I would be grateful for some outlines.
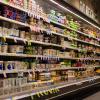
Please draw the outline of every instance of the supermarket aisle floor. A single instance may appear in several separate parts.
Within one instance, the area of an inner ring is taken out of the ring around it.
[[[100,91],[84,99],[85,100],[100,100]]]

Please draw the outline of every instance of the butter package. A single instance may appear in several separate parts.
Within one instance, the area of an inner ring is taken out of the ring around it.
[[[0,36],[4,35],[3,34],[3,29],[4,28],[0,27]]]
[[[8,97],[9,93],[9,89],[8,88],[4,88],[3,90],[3,94],[6,96],[7,95]]]
[[[35,70],[36,66],[36,64],[37,63],[33,62],[31,64],[31,69]]]
[[[8,36],[8,28],[3,27],[2,30],[3,36]]]
[[[0,61],[0,71],[4,70],[3,69],[3,61]]]
[[[15,65],[14,61],[5,61],[4,64],[5,70],[14,70],[15,69]]]
[[[29,65],[29,63],[28,62],[20,61],[16,61],[14,62],[15,64],[15,68],[19,70],[24,69],[28,69]]]
[[[15,45],[9,45],[9,53],[16,53],[17,51],[17,46]]]
[[[21,86],[23,83],[23,85],[27,84],[27,77],[25,77],[21,79]]]
[[[4,80],[2,79],[0,79],[0,89],[3,88],[4,88]]]
[[[12,53],[23,53],[24,47],[25,46],[15,45],[9,45],[9,52]]]
[[[25,39],[30,40],[31,38],[31,34],[29,32],[25,32]]]
[[[31,40],[36,41],[36,37],[35,33],[33,34],[31,34]]]
[[[3,96],[4,92],[3,94],[4,90],[3,88],[0,88],[0,96]]]
[[[16,53],[23,53],[24,51],[24,46],[18,45],[16,45],[17,48]]]
[[[20,38],[25,39],[25,31],[20,31],[19,36]]]
[[[9,88],[9,79],[4,79],[4,85],[3,83],[4,87],[5,88]]]
[[[1,45],[1,50],[3,53],[7,53],[8,51],[8,47],[7,43],[5,43]]]
[[[16,81],[16,86],[21,86],[21,79],[23,78],[16,78],[15,83]]]

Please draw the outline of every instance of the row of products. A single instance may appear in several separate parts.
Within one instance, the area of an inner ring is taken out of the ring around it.
[[[76,57],[83,58],[90,58],[88,57],[95,58],[100,58],[99,55],[97,55],[93,53],[80,53],[76,54],[78,56]]]
[[[76,30],[80,29],[80,27],[84,27],[79,25],[81,24],[80,23],[71,18],[67,18],[67,17],[62,15],[61,13],[57,13],[56,11],[52,10],[51,9],[50,14],[46,15],[43,10],[42,7],[38,7],[40,6],[36,4],[35,1],[29,0],[25,2],[25,0],[22,1],[24,2],[20,3],[18,3],[19,4],[18,5],[23,4],[21,5],[27,4],[25,5],[30,4],[30,6],[28,6],[25,8],[29,7],[29,12],[31,9],[31,13],[33,13],[33,15],[42,16],[44,16],[44,18],[48,17],[47,18],[52,20],[66,25],[66,24],[70,27]],[[47,27],[47,29],[50,29],[55,31],[56,29],[59,30],[59,28],[52,27],[52,25],[48,24],[44,24],[43,21],[39,20],[41,21],[38,21],[32,17],[29,19],[29,23],[27,19],[27,14],[21,11],[19,11],[7,6],[2,6],[1,4],[0,8],[1,10],[0,15],[14,20],[20,21],[25,23],[26,22],[27,22],[32,25],[35,25],[37,29],[37,25],[39,28]],[[81,28],[82,31],[91,36],[95,37],[99,37],[99,33],[92,29],[85,28]],[[11,1],[7,0],[9,1],[7,2],[15,5],[17,5],[18,4],[16,3],[13,2],[20,2],[20,0],[19,1],[17,0]],[[66,32],[63,30],[63,32],[60,28],[61,33],[64,32],[62,33]],[[35,11],[35,15],[34,13]]]
[[[85,28],[82,24],[81,25],[79,21],[75,21],[72,17],[73,16],[65,16],[60,13],[58,13],[54,10],[51,10],[49,16],[50,19],[54,21],[68,26],[75,30],[80,30],[85,33],[89,35],[94,37],[98,37],[99,38],[100,37],[99,32],[93,29],[87,28]]]
[[[78,45],[78,48],[83,49],[81,48],[86,48],[86,50],[92,51],[90,50],[97,52],[99,52],[99,47],[95,47],[91,45],[86,45],[78,43],[75,41],[69,41],[63,40],[65,39],[58,36],[53,35],[51,36],[46,36],[43,34],[36,33],[32,34],[28,32],[22,31],[16,30],[18,29],[12,29],[14,28],[10,29],[4,27],[0,27],[0,35],[3,36],[13,36],[18,37],[29,40],[39,41],[49,43],[59,44],[65,47],[67,46],[70,47],[70,46],[73,47],[77,47]],[[100,43],[95,40],[86,38],[86,40],[83,39],[82,36],[79,36],[80,39],[85,41],[90,42],[91,41],[93,43],[98,44]]]
[[[23,12],[12,8],[7,6],[0,5],[0,15],[4,17],[18,21],[25,23],[27,19],[27,14]]]
[[[44,49],[43,47],[37,46],[28,46],[14,45],[9,45],[6,43],[2,44],[0,46],[0,52],[5,53],[18,53],[25,54],[38,55],[51,56],[65,57],[71,57],[72,56],[72,52],[63,52],[59,50],[53,49]]]
[[[28,69],[29,67],[29,63],[26,61],[0,61],[0,71],[5,70],[15,70]],[[32,69],[32,66],[31,67]]]
[[[99,58],[99,55],[95,55],[95,53],[89,53],[91,52],[83,53],[85,52],[76,53],[76,52],[72,50],[68,51],[62,50],[51,49],[47,49],[42,47],[36,46],[29,46],[15,45],[8,45],[7,43],[3,43],[3,45],[1,42],[0,48],[0,52],[5,53],[19,53],[23,54],[38,55],[50,56],[63,57],[61,58],[66,57],[74,57],[85,58],[90,57],[95,58]],[[86,50],[95,52],[99,52],[100,51],[99,48],[96,48],[91,46],[91,48],[89,47],[90,48],[86,48]],[[81,43],[79,46],[82,45]],[[79,47],[79,48],[83,49],[80,47]]]
[[[22,92],[25,91],[23,92],[28,91],[34,89],[34,87],[44,86],[46,85],[50,85],[53,83],[51,82],[56,83],[66,81],[70,82],[71,81],[84,78],[87,77],[93,76],[95,73],[94,74],[93,69],[88,69],[84,71],[84,70],[77,71],[76,69],[76,71],[72,70],[62,71],[58,71],[46,72],[38,73],[38,75],[31,73],[27,75],[29,76],[25,77],[10,78],[4,79],[0,79],[0,94],[1,96],[5,95],[4,96],[9,94],[9,95]],[[36,86],[33,82],[36,78],[40,83],[37,82]],[[42,84],[41,81],[47,81],[46,83]],[[32,82],[32,84],[27,84],[31,82]],[[52,82],[48,81],[51,80],[52,80]]]
[[[99,47],[94,46],[92,45],[88,45],[80,43],[79,44],[78,42],[77,47],[84,50],[85,49],[85,50],[93,52],[95,52],[99,53],[100,51]],[[83,48],[84,48],[84,49],[83,49]]]
[[[77,71],[73,70],[69,70],[55,71],[47,72],[43,72],[39,74],[39,80],[43,81],[47,81],[47,80],[51,79],[55,82],[53,83],[57,83],[63,81],[70,81],[68,82],[73,81],[77,79],[80,79],[92,76],[94,76],[95,72],[94,73],[94,69],[90,68],[92,69],[82,70],[75,70]]]
[[[59,63],[56,63],[56,60],[55,63],[51,64],[53,63],[45,64],[45,61],[43,65],[43,60],[42,62],[41,60],[42,63],[40,63],[36,61],[32,62],[26,61],[0,61],[0,68],[1,72],[3,70],[24,70],[29,69],[33,70],[37,69],[35,70],[49,69],[56,69],[57,67],[57,69],[69,67],[88,67],[86,68],[91,67],[99,66],[100,64],[99,62],[93,61],[82,61],[78,60],[80,61],[75,61],[73,62],[69,60],[65,60]]]
[[[18,45],[9,45],[6,43],[1,43],[0,46],[0,52],[5,53],[23,53],[24,49],[24,46]]]
[[[17,93],[22,92],[26,92],[24,91],[31,90],[32,89],[32,85],[30,86],[31,85],[27,85],[27,77],[22,77],[24,78],[12,78],[4,79],[0,79],[0,96],[6,96]]]
[[[87,68],[92,67],[93,68],[100,65],[100,62],[96,61],[87,61],[83,60],[85,61],[77,60],[79,61],[74,61],[74,62],[69,60],[65,60],[61,62],[60,61],[60,66],[61,68],[72,67],[86,67]]]
[[[65,39],[58,36],[53,36],[55,35],[50,36],[46,36],[43,34],[36,33],[32,34],[28,32],[22,31],[17,30],[12,28],[13,29],[10,29],[3,27],[4,28],[0,27],[0,31],[1,35],[6,36],[14,36],[29,40],[39,41],[49,43],[59,44],[65,47],[73,47],[77,48],[77,47],[81,49],[84,48],[89,51],[91,51],[100,52],[99,47],[96,47],[91,45],[87,45],[85,44],[86,45],[78,43],[75,41],[66,41]],[[94,41],[93,40],[94,43],[99,44],[98,42]],[[87,38],[87,42],[90,42],[88,40]],[[5,46],[5,44],[2,45]],[[82,37],[81,39],[83,40]]]
[[[78,30],[80,26],[80,24],[76,21],[75,21],[72,19],[69,20],[67,17],[58,12],[58,14],[56,11],[52,10],[50,10],[49,16],[49,20],[50,19],[54,21],[62,24],[67,25],[76,30]]]
[[[37,0],[7,0],[6,3],[9,3],[13,5],[24,9],[29,12],[29,16],[32,16],[39,19],[40,17],[44,18],[45,21],[47,18],[46,12],[45,14],[44,11],[42,7],[40,7],[35,1]]]
[[[80,34],[78,34],[77,38],[79,38],[81,40],[91,43],[98,44],[99,46],[100,42],[98,40],[87,37],[84,36]]]

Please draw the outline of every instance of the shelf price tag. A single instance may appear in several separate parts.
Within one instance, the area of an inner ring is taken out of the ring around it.
[[[34,100],[34,96],[31,96],[31,100]]]
[[[6,72],[3,72],[4,77],[6,78],[7,77]]]
[[[52,89],[49,90],[50,94],[54,93],[52,91]]]
[[[47,35],[51,35],[52,34],[50,30],[47,30]]]
[[[38,92],[35,94],[39,97],[40,97],[40,93]]]
[[[44,96],[43,92],[40,92],[40,95],[43,96]]]
[[[4,42],[6,42],[6,37],[3,37]]]
[[[17,43],[17,41],[14,37],[14,42]]]
[[[24,44],[26,44],[26,42],[27,41],[23,40]]]
[[[59,92],[60,91],[57,87],[56,91]]]
[[[28,43],[29,47],[31,44],[31,42],[29,40]]]
[[[44,94],[47,95],[48,95],[48,91],[44,91]]]

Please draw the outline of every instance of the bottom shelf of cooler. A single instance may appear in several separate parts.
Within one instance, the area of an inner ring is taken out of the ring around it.
[[[23,92],[19,92],[15,94],[13,91],[12,95],[10,94],[11,95],[7,94],[9,95],[0,96],[0,100],[34,100],[32,99],[36,98],[36,100],[40,99],[41,100],[46,100],[44,99],[52,100],[60,97],[64,95],[66,95],[70,93],[75,92],[81,89],[87,88],[88,87],[92,87],[94,85],[100,84],[100,77],[98,76],[94,76],[96,77],[91,77],[82,79],[76,80],[72,82],[65,82],[49,85],[51,84],[48,84],[46,86],[47,81],[44,81],[42,84],[46,84],[45,85],[45,86],[38,87],[38,86],[36,87],[32,87],[32,85],[35,86],[34,85],[36,86],[37,84],[41,84],[42,83],[41,82],[36,82],[28,84],[25,86],[20,87],[19,89],[23,89]],[[49,82],[52,83],[52,80],[47,82],[49,83]],[[28,87],[28,91],[27,89]],[[29,89],[30,87],[30,91]],[[17,88],[18,90],[18,87]]]
[[[6,95],[5,97],[5,95],[1,97],[0,95],[0,100],[20,100],[18,99],[25,100],[34,100],[32,99],[36,98],[36,100],[46,100],[44,99],[52,100],[60,97],[64,95],[66,95],[73,92],[77,91],[81,89],[88,88],[86,87],[91,87],[91,86],[100,84],[100,76],[97,76],[93,77],[85,78],[80,80],[76,80],[72,82],[65,82],[49,85],[49,84],[47,85],[39,87],[31,87],[30,86],[32,86],[32,84],[36,84],[34,85],[37,86],[35,85],[40,83],[39,82],[35,83],[36,82],[27,85],[29,85],[30,90],[30,91],[28,90],[27,92],[26,90],[22,92],[16,93],[17,94],[13,93],[12,95]],[[47,83],[45,82],[43,83],[41,84],[43,84]],[[52,81],[51,79],[50,84]],[[25,87],[24,85],[23,89]],[[49,83],[49,81],[47,82]]]

